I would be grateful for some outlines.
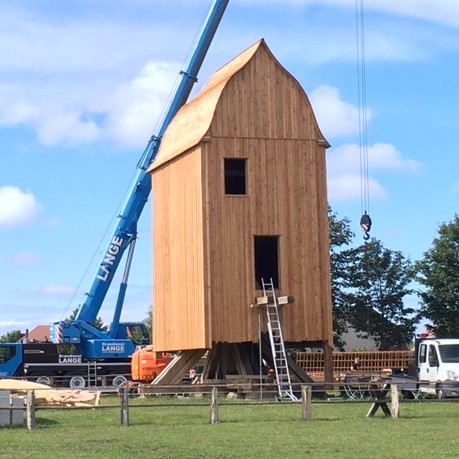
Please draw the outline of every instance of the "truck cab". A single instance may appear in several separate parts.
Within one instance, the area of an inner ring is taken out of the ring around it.
[[[438,398],[459,397],[459,339],[428,339],[422,341],[418,344],[417,357],[417,366],[418,378],[421,391],[428,394],[437,396]]]
[[[15,343],[0,343],[0,379],[3,378],[10,377],[16,373],[18,369],[22,367],[22,348],[21,344]]]

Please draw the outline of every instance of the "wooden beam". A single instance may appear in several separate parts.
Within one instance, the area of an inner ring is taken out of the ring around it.
[[[166,384],[179,384],[185,376],[199,361],[207,351],[206,349],[201,349],[197,350],[191,350],[183,351],[175,358],[167,366],[155,379],[152,383],[153,385]]]
[[[259,297],[255,298],[255,302],[250,306],[252,307],[258,307],[265,306],[269,304],[274,304],[274,300],[272,296],[261,296],[263,297]],[[294,303],[294,297],[292,296],[279,296],[281,297],[277,297],[277,303],[279,306]]]

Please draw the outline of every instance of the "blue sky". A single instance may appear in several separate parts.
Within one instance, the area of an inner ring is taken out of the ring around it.
[[[0,0],[2,15],[0,22],[0,286],[0,334],[62,319],[83,302],[135,172],[136,163],[156,125],[212,1],[208,0],[14,0]],[[429,248],[440,223],[453,219],[459,192],[458,156],[459,108],[459,2],[452,0],[374,0],[365,2],[365,32],[367,123],[372,234],[390,249],[400,250],[413,261]],[[196,89],[200,89],[214,71],[262,37],[284,67],[297,78],[309,96],[322,130],[331,145],[327,158],[329,203],[339,216],[351,218],[357,244],[362,242],[359,224],[361,209],[359,159],[357,46],[355,32],[355,0],[231,0],[203,66]],[[139,238],[122,319],[142,320],[151,306],[151,236],[150,209],[148,203],[139,224]],[[99,315],[109,323],[122,268]]]

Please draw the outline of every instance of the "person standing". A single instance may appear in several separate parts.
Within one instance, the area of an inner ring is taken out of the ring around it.
[[[360,361],[359,357],[355,357],[354,362],[351,367],[351,370],[358,371],[360,371],[361,367],[360,365]]]

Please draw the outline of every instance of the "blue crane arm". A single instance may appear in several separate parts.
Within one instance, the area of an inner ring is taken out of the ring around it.
[[[184,70],[180,72],[181,77],[175,93],[161,123],[157,134],[151,137],[137,165],[137,173],[124,206],[118,218],[117,223],[87,296],[85,303],[79,309],[76,319],[91,323],[95,321],[104,301],[105,297],[119,265],[124,252],[129,245],[137,236],[137,223],[150,194],[151,188],[151,176],[145,172],[155,158],[159,148],[161,139],[170,122],[177,112],[186,102],[197,79],[197,75],[223,15],[229,0],[215,0],[210,10],[192,54]]]

